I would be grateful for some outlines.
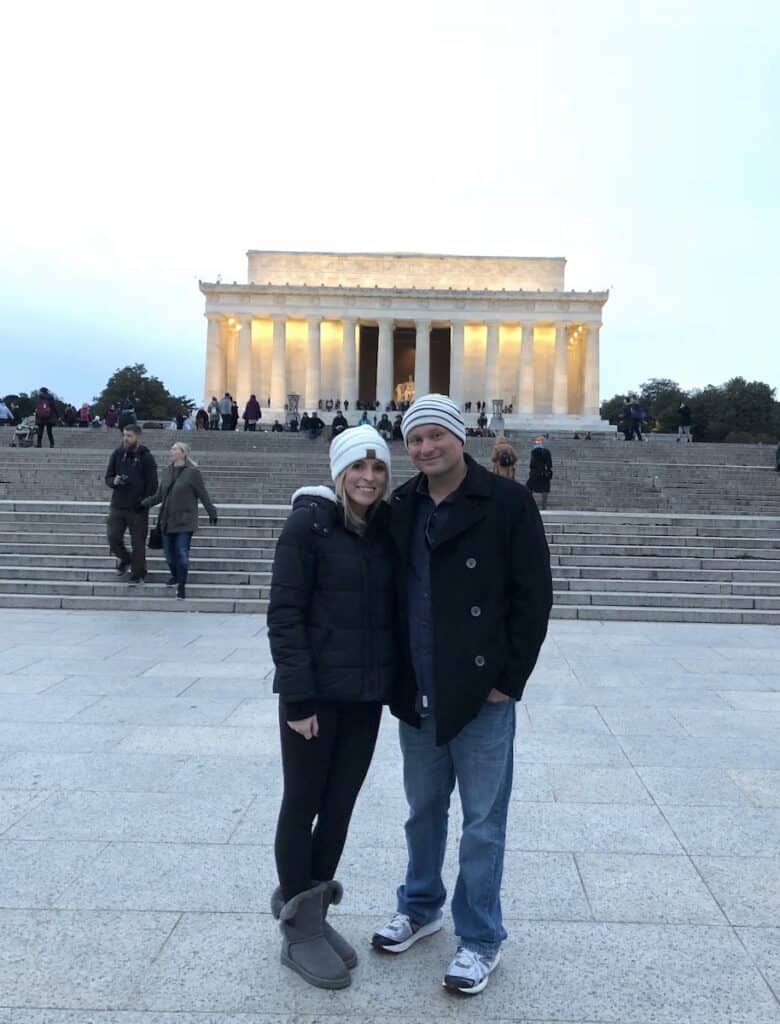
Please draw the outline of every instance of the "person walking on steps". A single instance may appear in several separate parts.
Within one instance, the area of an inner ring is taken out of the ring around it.
[[[459,407],[447,396],[431,394],[413,401],[402,422],[405,445],[418,474],[395,491],[390,502],[390,532],[396,547],[400,617],[398,694],[390,708],[398,718],[408,816],[405,827],[408,855],[406,875],[396,894],[396,913],[372,935],[372,945],[379,952],[401,953],[441,928],[446,892],[441,875],[447,839],[449,803],[457,782],[463,814],[463,827],[459,845],[459,871],[452,902],[452,916],[460,947],[444,973],[443,984],[450,991],[471,995],[482,992],[498,962],[505,933],[500,898],[508,806],[512,785],[515,702],[520,699],[545,637],[552,601],[550,558],[540,514],[527,488],[482,467],[463,451],[467,430]]]
[[[526,485],[533,494],[539,506],[544,511],[547,507],[553,474],[552,459],[549,449],[545,447],[543,437],[539,436],[534,439],[534,444],[531,451],[529,467],[529,475]]]
[[[279,884],[271,899],[272,914],[279,920],[282,937],[281,962],[315,987],[341,989],[351,984],[349,970],[358,963],[354,948],[327,921],[328,908],[342,900],[342,885],[335,879],[354,805],[374,752],[383,705],[391,699],[395,678],[394,594],[392,548],[387,530],[388,509],[384,500],[390,479],[390,454],[387,444],[372,427],[342,431],[330,444],[330,468],[334,487],[303,487],[293,494],[291,511],[278,542],[273,566],[267,630],[275,667],[274,690],[278,695],[284,792],[274,841]]]
[[[495,440],[491,456],[491,464],[493,472],[508,479],[514,480],[516,476],[516,470],[517,456],[512,446],[506,436],[501,435]]]
[[[128,582],[132,585],[143,584],[146,574],[146,543],[148,528],[148,512],[142,505],[143,500],[155,492],[158,485],[157,467],[153,454],[141,442],[142,430],[139,425],[130,423],[124,427],[122,444],[111,454],[105,476],[106,485],[112,489],[111,501],[107,525],[107,534],[110,551],[117,558],[116,571],[120,578],[130,569],[131,574]],[[130,532],[132,554],[128,552],[124,542],[125,530]]]
[[[158,523],[162,533],[163,549],[170,573],[166,586],[177,588],[177,599],[186,599],[186,586],[189,569],[189,555],[192,538],[197,529],[199,500],[205,508],[212,526],[216,526],[218,521],[217,510],[210,498],[197,463],[192,459],[190,447],[182,442],[174,442],[169,451],[170,463],[163,474],[156,492],[141,503],[145,510],[161,503]]]
[[[59,417],[58,409],[54,397],[46,387],[40,387],[35,408],[35,421],[37,433],[36,447],[41,449],[43,434],[45,429],[50,447],[54,447],[53,428]]]

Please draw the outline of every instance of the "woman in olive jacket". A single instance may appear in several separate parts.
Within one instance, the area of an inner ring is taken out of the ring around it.
[[[145,509],[162,503],[158,521],[162,533],[163,549],[171,574],[166,585],[170,587],[176,586],[178,599],[185,599],[191,539],[197,529],[198,517],[198,500],[202,503],[208,513],[210,525],[217,525],[217,511],[207,492],[198,464],[192,459],[189,446],[182,442],[174,442],[170,450],[170,464],[162,475],[156,493],[140,503]]]
[[[283,938],[281,961],[318,988],[342,988],[350,984],[349,970],[358,962],[354,949],[325,920],[329,905],[340,901],[343,887],[333,879],[342,853],[353,808],[374,752],[383,705],[391,699],[395,676],[394,594],[391,546],[386,524],[388,509],[383,499],[389,486],[390,454],[386,443],[372,426],[345,429],[330,444],[330,461],[335,493],[326,487],[301,488],[293,495],[292,510],[276,546],[268,614],[268,631],[275,668],[274,692],[278,693],[284,792],[276,832],[275,851],[279,885],[272,897],[272,911],[280,921]]]

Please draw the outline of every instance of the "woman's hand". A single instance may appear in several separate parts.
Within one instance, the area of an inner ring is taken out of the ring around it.
[[[296,721],[288,721],[287,723],[290,728],[307,740],[318,737],[318,722],[316,714],[307,718]]]
[[[506,701],[510,699],[510,697],[497,689],[493,688],[486,698],[489,703],[498,703]]]

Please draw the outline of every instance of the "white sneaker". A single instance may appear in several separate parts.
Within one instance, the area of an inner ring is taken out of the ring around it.
[[[500,950],[492,957],[481,955],[462,946],[457,951],[455,958],[450,963],[442,983],[446,989],[467,994],[476,994],[482,991],[487,985],[489,976],[498,964],[500,959]]]
[[[435,920],[425,925],[420,925],[405,914],[395,913],[389,922],[376,930],[371,939],[371,944],[376,950],[398,953],[405,951],[420,939],[438,932],[442,927],[443,921],[441,916]]]

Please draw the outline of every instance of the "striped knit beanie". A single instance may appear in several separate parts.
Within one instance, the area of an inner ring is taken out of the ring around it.
[[[458,405],[447,396],[434,393],[419,397],[415,400],[405,414],[401,424],[402,434],[405,444],[410,431],[418,426],[434,424],[441,426],[457,437],[461,442],[465,444],[466,434],[465,422]]]

